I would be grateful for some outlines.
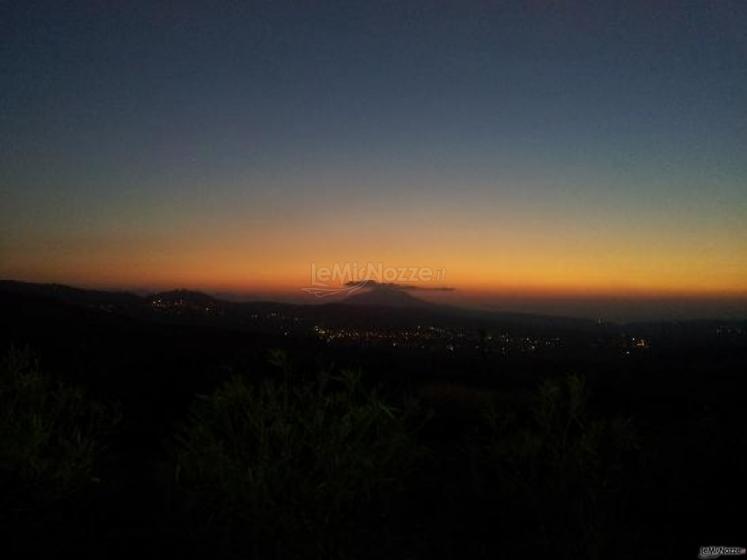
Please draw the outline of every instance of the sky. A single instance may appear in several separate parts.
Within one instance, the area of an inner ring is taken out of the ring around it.
[[[280,297],[295,294],[310,283],[311,264],[367,263],[446,270],[441,282],[465,297],[488,304],[508,298],[622,297],[727,300],[747,310],[747,19],[747,3],[740,1],[557,2],[553,1],[221,2],[23,1],[0,4],[0,278],[126,289],[186,288]]]

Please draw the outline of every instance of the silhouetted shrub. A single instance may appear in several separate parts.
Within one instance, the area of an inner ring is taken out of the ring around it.
[[[72,497],[94,482],[94,471],[97,455],[101,449],[98,437],[113,424],[114,419],[104,407],[87,399],[81,390],[53,380],[39,372],[37,364],[28,352],[11,349],[4,357],[0,366],[0,479],[2,486],[2,513],[15,518],[25,514],[38,515],[46,508],[64,499]]]
[[[587,408],[587,394],[583,378],[571,374],[561,380],[549,379],[542,383],[537,393],[535,405],[527,416],[492,407],[485,416],[490,433],[484,447],[484,472],[486,487],[506,503],[516,505],[515,516],[524,516],[525,527],[535,528],[531,546],[543,548],[557,557],[602,558],[606,546],[605,537],[612,534],[623,534],[622,528],[616,526],[623,508],[625,496],[617,495],[622,486],[623,454],[635,448],[635,438],[630,422],[621,418],[606,419],[596,418]]]
[[[177,476],[180,487],[192,490],[199,511],[208,510],[210,526],[225,529],[233,546],[240,540],[257,554],[302,554],[306,557],[328,557],[343,554],[354,543],[371,542],[366,533],[373,539],[378,527],[385,525],[391,506],[418,457],[418,450],[409,430],[403,411],[385,404],[373,390],[363,390],[359,372],[350,371],[337,378],[322,379],[317,383],[291,383],[283,359],[276,357],[285,370],[285,379],[253,384],[244,377],[236,376],[194,408],[191,420],[181,436],[178,457]]]

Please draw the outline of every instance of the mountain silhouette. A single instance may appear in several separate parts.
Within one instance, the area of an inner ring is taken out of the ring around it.
[[[136,305],[142,302],[141,298],[135,294],[123,291],[108,291],[78,288],[54,283],[46,284],[25,282],[10,280],[0,280],[0,291],[10,294],[16,294],[20,296],[30,296],[44,298],[73,304],[88,305]]]

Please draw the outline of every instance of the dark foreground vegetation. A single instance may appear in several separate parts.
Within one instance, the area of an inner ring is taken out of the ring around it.
[[[581,344],[551,356],[491,357],[478,348],[470,354],[394,353],[379,347],[332,346],[321,341],[177,320],[157,321],[14,294],[4,300],[4,337],[0,375],[0,518],[5,546],[14,556],[73,553],[75,557],[350,558],[494,558],[507,556],[574,558],[695,557],[701,545],[745,545],[743,506],[747,497],[747,424],[744,420],[746,345],[740,325],[730,325],[727,338],[708,338],[710,330],[661,326],[658,347],[638,354],[585,349]]]

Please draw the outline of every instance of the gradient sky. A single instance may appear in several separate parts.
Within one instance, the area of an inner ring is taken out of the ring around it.
[[[747,1],[549,2],[406,2],[131,2],[104,0],[80,2],[0,2],[0,277],[110,287],[185,287],[253,293],[288,293],[308,284],[310,263],[368,262],[447,269],[446,283],[467,294],[664,295],[741,298],[747,296]]]

